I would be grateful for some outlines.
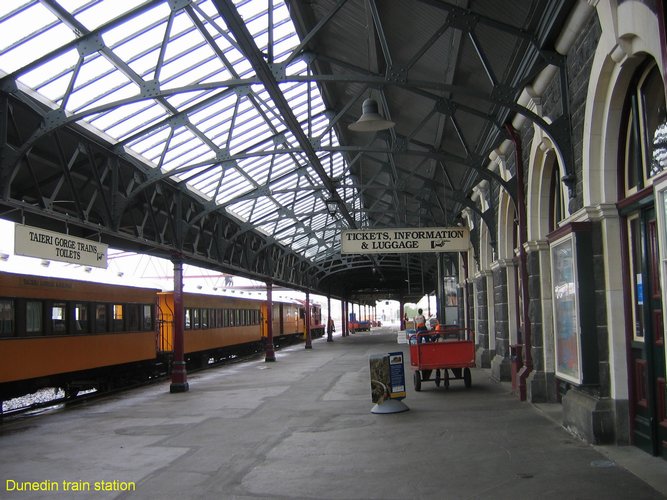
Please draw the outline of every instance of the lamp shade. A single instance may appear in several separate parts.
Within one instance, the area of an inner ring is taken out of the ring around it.
[[[329,214],[334,216],[336,212],[338,207],[338,203],[333,199],[327,199],[325,203],[326,203],[326,207]]]
[[[356,122],[349,125],[348,128],[353,131],[360,132],[373,132],[388,129],[394,126],[395,122],[384,119],[378,112],[378,103],[374,99],[368,98],[362,103],[362,115]]]

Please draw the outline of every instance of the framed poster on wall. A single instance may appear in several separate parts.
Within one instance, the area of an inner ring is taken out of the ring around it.
[[[595,293],[591,223],[571,223],[555,231],[548,236],[551,263],[555,366],[556,377],[578,385],[596,383],[598,379],[597,332],[595,321]]]
[[[575,264],[574,239],[572,233],[551,245],[551,258],[553,293],[555,354],[556,358],[556,371],[558,376],[567,380],[577,383],[581,383],[581,352],[579,348],[581,331],[579,326],[578,309],[576,287],[577,281],[576,277],[577,271]]]

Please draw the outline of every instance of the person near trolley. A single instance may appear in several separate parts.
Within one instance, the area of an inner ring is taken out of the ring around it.
[[[426,324],[426,319],[423,313],[423,309],[419,308],[418,313],[414,318],[415,326],[416,331],[418,335],[421,333],[428,331]],[[427,337],[425,336],[418,337],[423,342],[427,342]]]

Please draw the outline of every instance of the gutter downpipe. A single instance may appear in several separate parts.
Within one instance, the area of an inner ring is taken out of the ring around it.
[[[468,328],[471,329],[469,314],[469,305],[468,286],[469,275],[468,268],[468,251],[460,253],[462,260],[463,268],[464,272],[463,291],[463,318],[464,328]]]
[[[515,147],[517,188],[516,197],[519,233],[519,272],[521,284],[522,313],[524,349],[524,365],[519,372],[519,392],[521,402],[527,399],[526,379],[533,369],[532,350],[532,334],[529,313],[529,304],[527,258],[524,244],[527,240],[527,232],[524,175],[521,139],[511,123],[506,123],[505,127]]]

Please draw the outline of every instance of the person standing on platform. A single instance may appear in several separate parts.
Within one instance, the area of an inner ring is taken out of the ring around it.
[[[419,334],[427,331],[426,323],[426,319],[423,313],[423,309],[418,309],[418,314],[414,317],[415,327],[417,334]],[[422,336],[421,339],[422,343],[427,341],[425,336]]]
[[[333,320],[330,316],[328,320],[327,331],[327,342],[333,342],[333,340],[332,335],[335,330],[335,325]]]

